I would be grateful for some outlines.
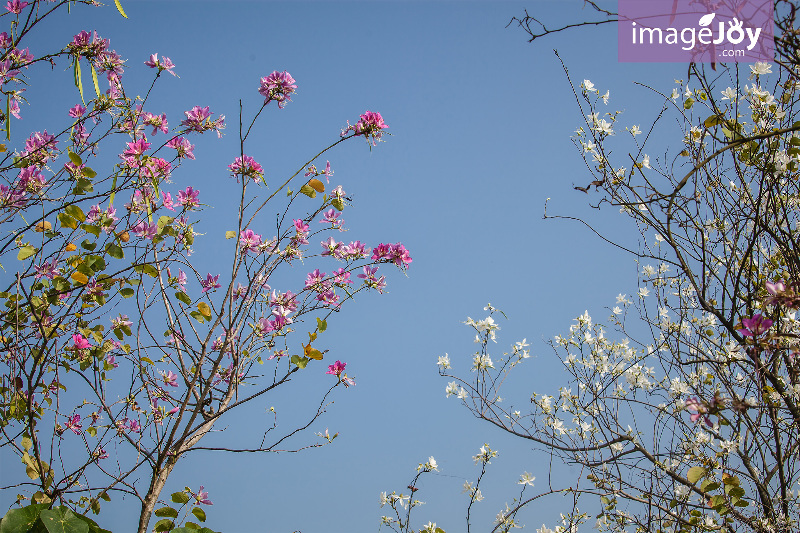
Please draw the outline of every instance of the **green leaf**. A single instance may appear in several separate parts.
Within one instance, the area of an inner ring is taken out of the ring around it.
[[[81,247],[89,251],[94,251],[97,245],[98,244],[94,242],[90,242],[89,240],[83,240],[85,241],[81,242]]]
[[[81,165],[83,162],[80,156],[69,150],[68,152],[68,156],[71,161],[76,165]]]
[[[171,500],[176,503],[183,504],[188,503],[190,499],[189,495],[185,492],[181,491],[182,492],[176,492],[171,494]]]
[[[97,225],[85,224],[81,224],[81,229],[95,236],[95,237],[99,237],[101,230],[101,228]]]
[[[155,515],[158,517],[165,517],[178,518],[178,512],[176,509],[169,507],[164,507],[155,511]]]
[[[304,184],[300,189],[300,193],[304,194],[309,197],[311,198],[315,198],[317,193],[314,189],[307,184]]]
[[[119,294],[125,298],[129,298],[133,296],[134,294],[134,290],[130,288],[126,287],[119,290]]]
[[[694,484],[706,474],[706,469],[702,467],[696,466],[691,468],[690,468],[687,474],[687,478],[690,483]]]
[[[179,291],[175,293],[175,297],[180,301],[187,305],[187,306],[191,306],[192,305],[192,301],[190,297],[184,292]]]
[[[231,239],[236,237],[236,232],[234,231],[226,231],[225,236],[226,239]]]
[[[0,522],[0,533],[27,533],[39,517],[41,511],[46,510],[50,504],[33,504],[22,508],[9,510],[5,515]]]
[[[117,245],[109,242],[106,246],[106,252],[112,257],[116,259],[123,259],[124,255],[123,249]]]
[[[97,74],[97,73],[93,64],[91,66],[91,72],[93,83],[97,97],[100,97],[101,94],[98,81]]]
[[[719,483],[712,479],[709,479],[701,484],[701,492],[711,492],[716,490],[720,487]]]
[[[27,451],[31,448],[33,443],[32,443],[31,439],[27,437],[23,437],[21,444],[24,450]]]
[[[115,4],[119,12],[124,18],[128,18],[128,17],[124,11],[119,0],[114,0],[115,2]]]
[[[201,522],[205,522],[206,520],[206,514],[204,510],[202,508],[198,507],[194,507],[192,510],[192,514]]]
[[[86,429],[86,433],[93,437],[95,437],[97,433],[97,431],[96,427],[92,426],[91,426]]]
[[[335,199],[331,200],[331,205],[339,211],[343,211],[344,207],[344,203],[343,200],[336,198],[338,199]]]
[[[172,533],[218,533],[208,528],[204,527],[198,529],[191,527],[188,522],[186,526],[187,527],[183,527],[172,530]]]
[[[91,179],[97,176],[97,172],[92,169],[88,167],[84,167],[82,170],[82,175],[86,177],[87,178]],[[112,195],[113,197],[113,193],[112,191]]]
[[[191,317],[192,317],[200,323],[204,323],[205,319],[201,313],[197,311],[193,311],[189,313]]]
[[[58,216],[59,221],[62,227],[70,229],[76,229],[78,225],[77,221],[72,218],[64,213],[59,213]]]
[[[135,266],[134,269],[137,272],[148,275],[154,278],[158,276],[158,272],[156,268],[149,264],[141,264]]]
[[[33,246],[29,245],[24,245],[26,246],[21,247],[19,252],[17,256],[18,260],[24,260],[34,255],[38,251]]]
[[[61,506],[51,510],[45,510],[41,511],[39,518],[49,533],[89,533],[89,525],[85,522],[81,520],[68,508]]]
[[[98,526],[98,524],[89,518],[83,515],[79,514],[75,517],[88,524],[89,529],[89,533],[112,533]],[[110,501],[110,499],[104,492],[100,497],[106,500],[106,501]],[[105,498],[102,497],[105,496]]]
[[[78,221],[78,222],[83,223],[86,218],[85,214],[79,206],[73,204],[66,207],[64,210],[65,213]]]
[[[317,317],[317,323],[318,329],[321,333],[322,332],[326,331],[327,327],[327,322],[324,320]]]
[[[172,530],[174,527],[174,522],[168,519],[162,519],[155,524],[154,531],[159,532]]]
[[[304,356],[303,357],[295,355],[294,355],[290,357],[290,362],[295,365],[302,369],[304,369],[307,365],[310,360],[310,359]]]
[[[683,106],[685,110],[689,110],[693,106],[694,100],[691,98],[687,98],[684,102]]]

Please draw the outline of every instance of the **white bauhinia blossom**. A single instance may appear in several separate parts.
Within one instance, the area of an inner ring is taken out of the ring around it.
[[[518,480],[517,484],[524,485],[534,486],[534,484],[535,476],[533,476],[529,473],[528,472],[524,472],[521,476],[519,482]]]

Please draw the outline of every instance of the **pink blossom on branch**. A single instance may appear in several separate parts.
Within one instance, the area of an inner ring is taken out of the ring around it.
[[[388,128],[379,112],[367,111],[361,115],[359,121],[354,125],[350,125],[348,120],[348,125],[342,132],[342,136],[346,135],[348,132],[353,131],[356,136],[364,136],[374,147],[382,137],[382,130]]]
[[[218,281],[220,275],[212,276],[209,272],[206,279],[201,281],[202,293],[204,294],[210,291],[221,287]]]
[[[709,427],[714,426],[707,414],[708,410],[706,406],[699,401],[696,397],[690,397],[685,402],[685,408],[694,414],[689,417],[692,422],[702,421]]]
[[[268,76],[261,78],[260,86],[258,92],[265,97],[265,106],[272,101],[277,101],[279,109],[283,109],[287,103],[291,100],[291,96],[296,90],[297,86],[293,77],[286,71],[281,72],[275,71]]]
[[[772,320],[765,318],[760,314],[756,314],[751,318],[742,319],[742,328],[737,330],[740,334],[746,337],[755,337],[767,331],[773,324]]]
[[[336,375],[338,378],[344,371],[347,363],[344,363],[338,360],[333,364],[329,365],[326,374]]]
[[[144,62],[145,65],[151,68],[157,68],[159,75],[165,70],[174,76],[178,75],[172,70],[175,66],[169,57],[162,57],[159,61],[158,57],[158,53],[153,53],[148,61]]]
[[[29,5],[28,2],[17,0],[9,0],[6,5],[6,10],[11,13],[19,15],[23,9]]]
[[[238,176],[250,177],[254,182],[258,183],[263,177],[263,167],[251,157],[246,155],[235,158],[234,162],[227,167],[231,171],[232,177],[236,178],[238,183],[239,179]]]

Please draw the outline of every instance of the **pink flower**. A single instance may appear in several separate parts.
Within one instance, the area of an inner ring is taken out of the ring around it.
[[[185,207],[190,209],[199,205],[199,191],[194,190],[190,185],[185,191],[179,191],[177,197],[179,204]]]
[[[745,337],[755,337],[765,332],[773,325],[773,321],[764,317],[760,314],[756,314],[751,318],[741,320],[743,328],[736,330]]]
[[[130,160],[139,159],[151,145],[145,138],[140,138],[140,139],[127,143],[127,148],[120,157],[130,164]]]
[[[361,115],[359,121],[353,126],[349,125],[342,133],[343,135],[350,131],[354,131],[356,136],[363,135],[369,143],[371,140],[373,147],[382,138],[382,130],[388,128],[380,114],[376,112],[367,111]]]
[[[235,158],[234,162],[230,165],[228,167],[232,174],[232,177],[236,177],[238,183],[238,176],[250,177],[254,182],[258,183],[261,178],[263,178],[263,167],[251,157],[244,154],[243,156]]]
[[[4,32],[0,33],[0,48],[4,48],[5,49],[10,47],[14,44],[13,43],[12,39],[8,36],[7,32]]]
[[[175,207],[170,193],[163,191],[162,190],[163,206],[163,207],[169,210],[174,211],[175,211]]]
[[[708,410],[706,406],[699,401],[696,397],[690,397],[685,402],[685,408],[693,413],[690,417],[690,421],[695,422],[701,420],[709,427],[714,426],[707,414]]]
[[[194,160],[195,158],[193,153],[194,145],[190,144],[188,140],[183,137],[175,137],[166,143],[166,146],[176,150],[178,158],[186,158]]]
[[[213,276],[208,272],[206,280],[202,280],[201,283],[202,288],[202,293],[204,294],[210,291],[221,287],[222,286],[218,283],[219,275]]]
[[[342,362],[338,360],[333,364],[329,365],[326,374],[336,375],[338,378],[344,371],[347,364]]]
[[[177,380],[178,376],[171,371],[165,372],[161,371],[160,373],[162,376],[165,384],[174,387],[179,387]]]
[[[338,228],[340,231],[344,231],[341,227],[343,224],[344,220],[340,220],[341,212],[336,211],[336,210],[332,208],[324,213],[323,219],[318,222],[325,224],[331,224],[331,228],[334,229]]]
[[[352,284],[354,282],[350,279],[351,275],[350,272],[345,270],[344,268],[340,268],[332,272],[334,276],[334,282],[335,284],[343,286],[348,284]]]
[[[257,234],[250,229],[244,229],[240,234],[240,248],[243,253],[254,251],[258,252],[258,249],[261,244],[261,236]]]
[[[17,0],[11,0],[7,2],[6,7],[7,11],[19,15],[24,8],[28,6],[28,2]]]
[[[393,244],[385,244],[381,243],[374,249],[372,259],[375,261],[389,261],[393,262],[400,267],[406,267],[413,261],[408,251],[401,243]]]
[[[154,223],[148,224],[145,220],[141,220],[129,229],[138,237],[153,240],[156,236],[158,229],[157,225]]]
[[[210,130],[215,130],[220,138],[222,135],[221,130],[225,128],[224,120],[225,120],[224,114],[214,121],[210,118],[213,113],[209,112],[209,107],[194,106],[190,111],[185,111],[186,119],[180,124],[187,127],[189,131],[194,131],[200,133]]]
[[[767,281],[765,284],[767,292],[772,295],[776,295],[780,292],[786,291],[786,284],[782,281],[774,282]]]
[[[328,289],[329,283],[324,283],[326,273],[322,272],[318,269],[308,274],[305,283],[305,288],[309,288],[320,292],[324,291]]]
[[[280,110],[291,100],[291,96],[296,90],[295,79],[286,71],[281,72],[275,71],[268,76],[262,78],[258,92],[265,97],[265,105],[277,100]]]
[[[79,334],[73,334],[72,337],[73,345],[72,349],[78,350],[91,348],[89,341]]]
[[[69,113],[68,113],[70,117],[78,118],[82,116],[86,112],[86,108],[81,105],[82,104],[78,104],[71,108],[70,107]]]
[[[158,131],[162,131],[164,134],[168,134],[168,123],[166,114],[156,115],[152,114],[146,111],[143,116],[142,124],[153,127],[152,135],[156,135]]]
[[[70,430],[77,435],[81,434],[82,426],[80,423],[81,418],[79,414],[75,414],[75,415],[69,418],[67,423],[66,428]]]
[[[140,433],[142,429],[138,421],[136,420],[129,420],[128,423],[127,427],[130,431]]]
[[[204,491],[204,486],[200,486],[200,487],[197,493],[192,493],[192,495],[195,499],[197,503],[205,505],[214,505],[208,498],[208,492]]]
[[[38,279],[44,277],[51,280],[61,273],[57,267],[58,263],[57,258],[55,258],[49,263],[46,262],[36,266],[35,267],[36,272],[35,279]]]
[[[172,62],[169,57],[162,57],[161,61],[158,58],[158,53],[153,53],[148,61],[143,63],[151,68],[158,68],[158,74],[165,70],[174,76],[178,76],[171,70],[176,66]]]

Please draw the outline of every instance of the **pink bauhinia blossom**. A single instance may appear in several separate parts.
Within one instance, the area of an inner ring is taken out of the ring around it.
[[[265,97],[264,105],[266,105],[273,101],[277,101],[280,109],[283,109],[287,103],[291,100],[291,95],[297,90],[296,80],[286,71],[281,72],[275,71],[268,76],[261,78],[260,86],[258,92]]]
[[[84,338],[81,334],[72,334],[72,340],[73,344],[72,349],[77,350],[83,349],[87,349],[92,348],[88,340]]]
[[[685,402],[685,408],[694,414],[689,417],[692,422],[702,421],[709,427],[714,426],[707,414],[708,410],[706,406],[699,401],[696,397],[690,397]]]
[[[741,321],[743,328],[736,330],[742,335],[748,337],[755,337],[767,331],[773,325],[773,321],[764,317],[760,314],[756,314],[751,318],[746,318]]]
[[[210,291],[221,287],[218,281],[220,275],[212,276],[209,272],[206,279],[201,281],[202,293],[204,294]]]

